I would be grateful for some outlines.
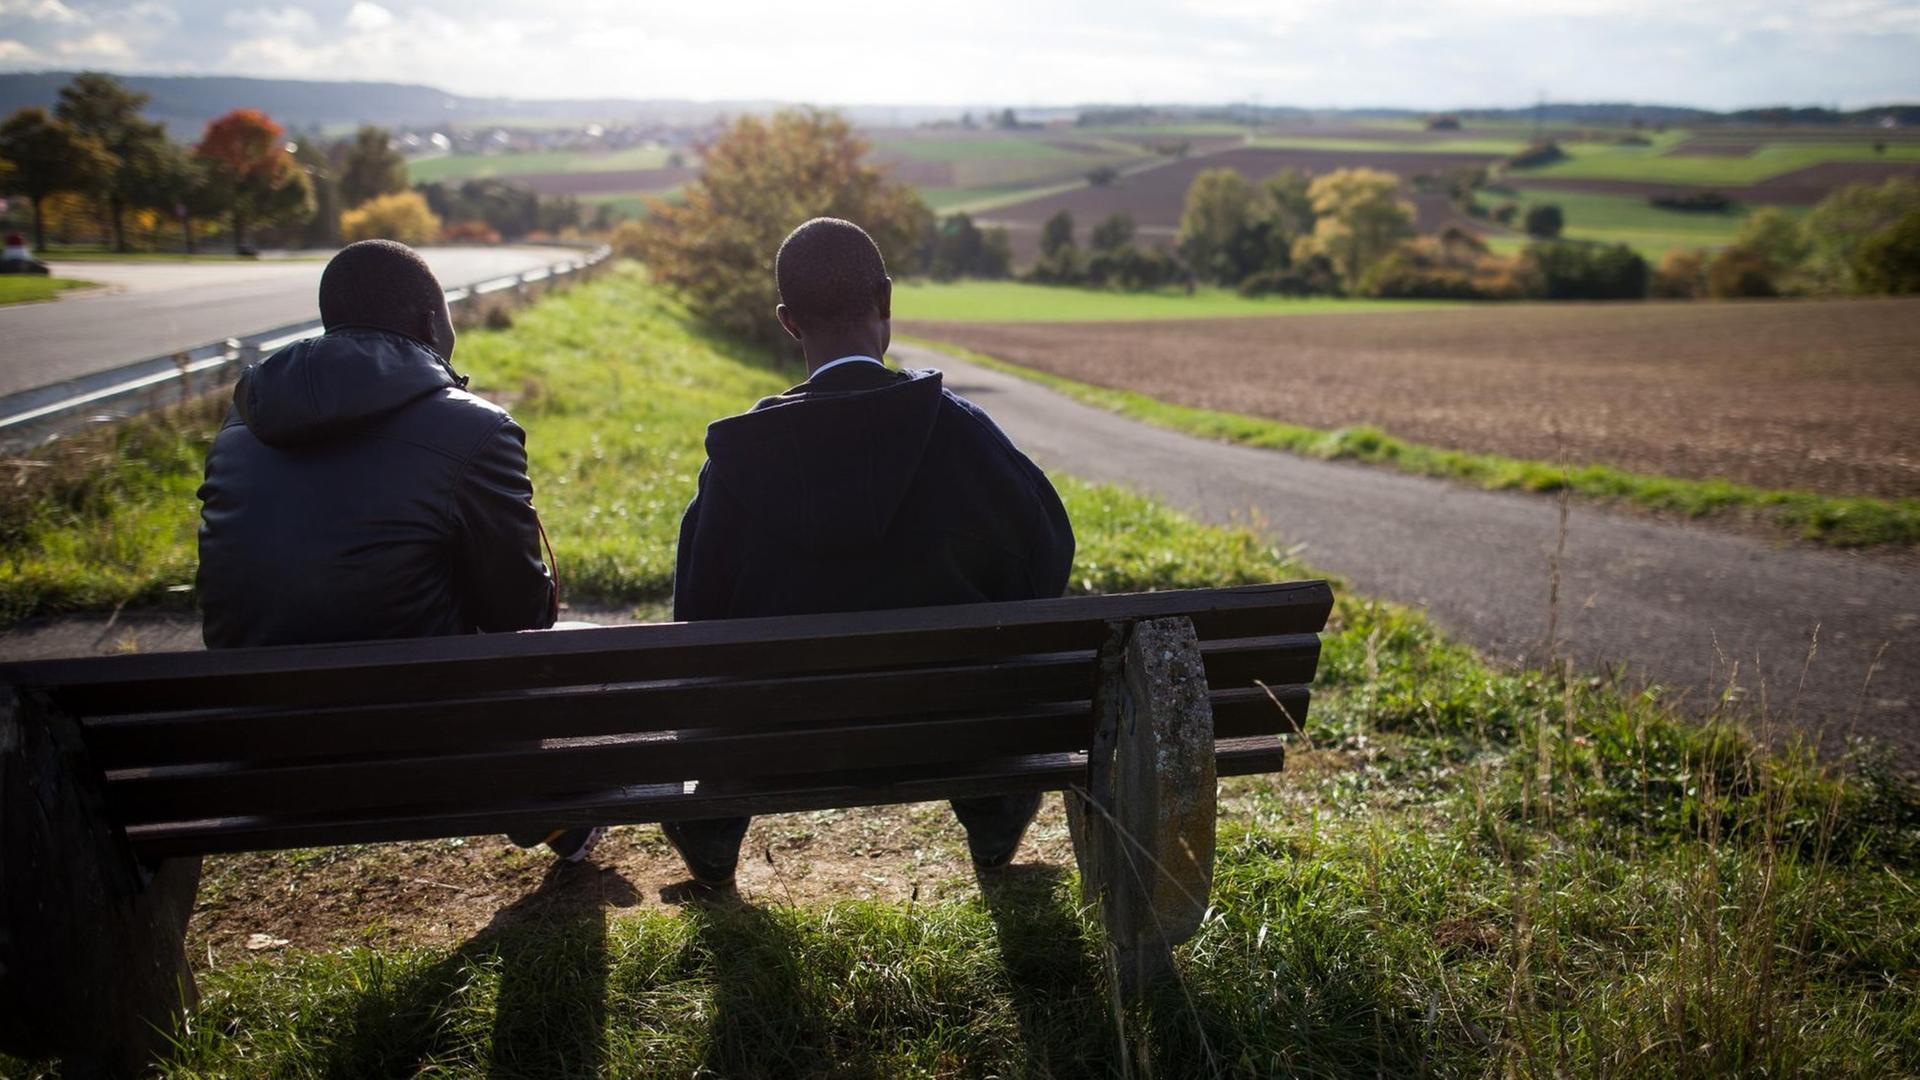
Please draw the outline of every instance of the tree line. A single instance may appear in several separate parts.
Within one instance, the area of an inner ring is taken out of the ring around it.
[[[249,252],[251,239],[268,232],[299,246],[325,246],[377,236],[418,244],[445,238],[494,242],[578,227],[586,216],[576,199],[542,199],[534,193],[494,179],[409,188],[406,162],[385,129],[365,125],[349,138],[327,142],[305,135],[293,139],[270,117],[256,109],[238,108],[211,121],[192,145],[177,144],[162,125],[142,115],[149,98],[103,73],[79,74],[61,90],[54,109],[22,108],[0,122],[0,191],[25,196],[31,208],[35,248],[45,249],[50,208],[76,200],[98,208],[115,251],[133,250],[127,220],[135,215],[174,223],[184,250],[194,252],[213,221],[225,221],[236,252]]]

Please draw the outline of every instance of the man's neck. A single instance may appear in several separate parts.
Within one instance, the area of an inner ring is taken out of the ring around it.
[[[809,376],[822,366],[847,356],[865,356],[882,360],[884,356],[884,346],[877,337],[857,336],[847,336],[824,341],[806,340],[802,342],[802,349]]]

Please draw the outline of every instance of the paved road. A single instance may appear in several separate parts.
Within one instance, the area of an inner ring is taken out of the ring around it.
[[[1920,764],[1920,575],[1878,558],[1776,545],[1719,531],[1619,516],[1575,505],[1562,557],[1561,649],[1590,671],[1625,663],[1627,676],[1685,690],[1695,705],[1711,702],[1737,661],[1740,683],[1753,700],[1764,692],[1772,720],[1836,734],[1854,725],[1899,747],[1909,767]],[[1550,556],[1558,531],[1558,503],[1539,496],[1486,492],[1369,467],[1310,459],[1198,439],[1143,425],[1077,402],[1024,380],[978,368],[925,348],[899,344],[894,351],[901,364],[944,368],[949,387],[985,407],[1021,446],[1046,465],[1086,479],[1125,484],[1213,522],[1244,521],[1253,510],[1286,542],[1306,544],[1305,558],[1364,593],[1427,607],[1438,624],[1499,659],[1535,655],[1546,635]],[[1820,644],[1801,691],[1796,693],[1816,625]],[[1861,694],[1877,654],[1879,669]]]
[[[317,317],[316,292],[324,260],[262,260],[255,262],[207,263],[53,263],[55,275],[99,282],[112,288],[47,303],[0,306],[0,396],[111,368],[167,352]],[[533,269],[578,254],[568,249],[533,247],[429,248],[421,251],[448,288]]]

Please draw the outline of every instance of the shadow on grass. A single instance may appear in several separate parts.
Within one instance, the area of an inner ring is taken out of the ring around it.
[[[639,897],[630,884],[616,872],[585,864],[556,863],[535,890],[499,912],[487,926],[437,964],[395,984],[367,986],[345,1032],[332,1041],[322,1073],[334,1077],[410,1076],[448,1066],[483,1071],[490,1077],[590,1077],[602,1074],[606,1052],[607,908],[632,906]],[[473,1046],[461,1035],[479,1025],[461,1022],[461,1013],[489,1009],[493,1020],[484,1060],[472,1059]],[[497,987],[489,1002],[484,987]]]
[[[1109,1075],[1117,1034],[1106,993],[1100,983],[1099,943],[1090,940],[1068,897],[1062,895],[1069,877],[1064,867],[1032,862],[977,874],[983,900],[995,925],[1000,953],[1029,1065],[1039,1076]]]

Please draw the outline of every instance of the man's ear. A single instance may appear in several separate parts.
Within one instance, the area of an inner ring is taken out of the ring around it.
[[[802,340],[802,336],[790,310],[785,304],[779,304],[776,308],[776,317],[783,329],[797,342]]]
[[[876,288],[875,300],[877,312],[880,319],[885,320],[891,320],[891,306],[892,282],[890,277],[885,277]]]

